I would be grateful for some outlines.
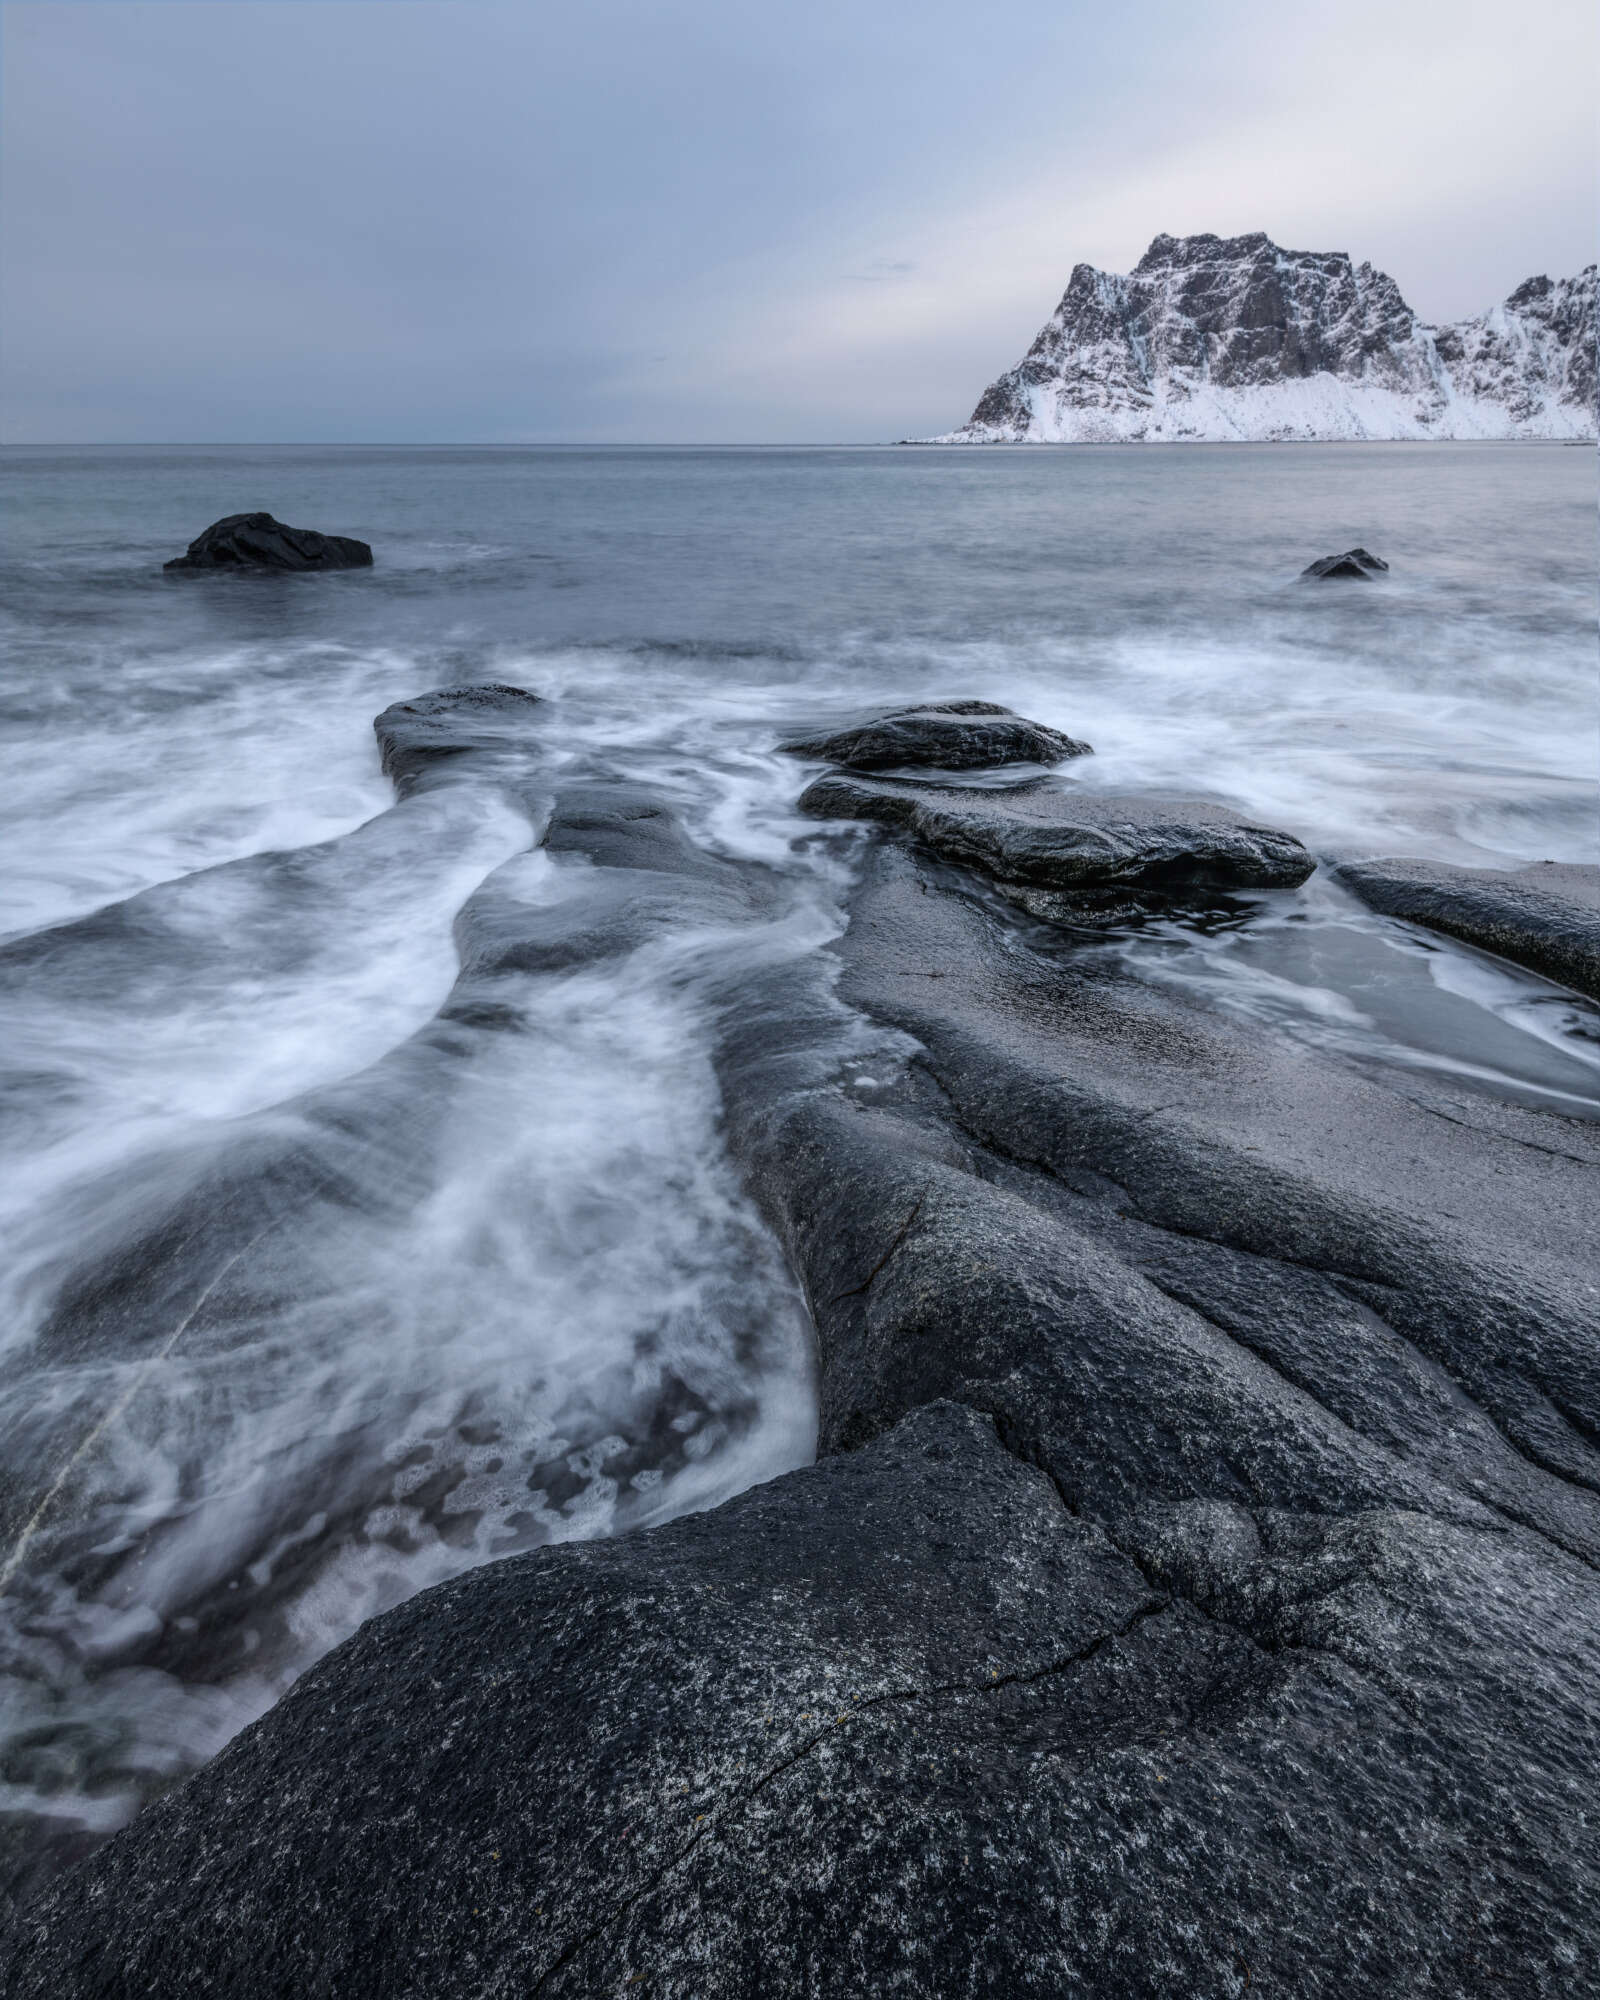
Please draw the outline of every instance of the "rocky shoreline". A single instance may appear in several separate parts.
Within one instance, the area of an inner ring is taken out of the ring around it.
[[[708,1513],[609,1541],[552,1548],[479,1568],[367,1624],[230,1747],[27,1909],[0,1965],[16,1996],[646,1994],[1551,1995],[1574,1991],[1600,1925],[1600,1851],[1590,1777],[1600,1750],[1600,1127],[1415,1074],[1393,1081],[1264,1035],[1073,946],[1107,914],[1303,880],[1316,862],[1293,838],[1195,800],[1116,800],[857,773],[917,762],[896,717],[804,796],[818,821],[876,820],[832,964],[807,981],[787,965],[726,995],[718,1057],[728,1141],[806,1291],[818,1349],[819,1461]],[[698,849],[663,800],[629,784],[555,788],[545,845],[592,864],[595,893],[574,909],[474,897],[461,921],[462,974],[433,1034],[519,1032],[511,972],[605,960],[690,916],[738,926],[763,908],[761,872]],[[1384,861],[1341,871],[1357,895],[1592,991],[1600,870],[1545,867],[1513,876]],[[385,765],[404,794],[471,778],[526,795],[546,788],[535,700],[503,687],[443,691],[378,718]],[[898,1051],[839,1066],[832,1032],[841,1002],[894,1033]],[[1034,762],[1072,755],[1018,719],[960,704]]]

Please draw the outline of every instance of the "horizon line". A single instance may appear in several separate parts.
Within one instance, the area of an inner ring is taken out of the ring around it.
[[[561,450],[834,450],[940,448],[963,451],[1054,450],[1072,451],[1158,447],[1236,448],[1289,445],[1517,445],[1588,446],[1600,442],[1596,437],[1368,438],[1330,437],[1291,438],[957,439],[938,434],[924,438],[837,440],[518,440],[229,440],[0,440],[0,451],[73,450],[470,450],[493,451]]]

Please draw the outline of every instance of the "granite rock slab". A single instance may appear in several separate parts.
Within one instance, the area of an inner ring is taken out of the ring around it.
[[[1383,859],[1343,864],[1337,877],[1373,908],[1458,939],[1508,959],[1596,999],[1600,999],[1600,867],[1544,861],[1519,870],[1471,869],[1417,859]]]
[[[1296,886],[1313,872],[1316,860],[1293,835],[1257,824],[1208,800],[1086,792],[1042,781],[1006,790],[926,784],[914,781],[829,774],[813,782],[801,796],[800,811],[820,819],[866,819],[904,830],[948,862],[978,870],[1039,917],[1070,917],[1095,901],[1156,900],[1207,892]]]
[[[7,1993],[61,1996],[654,1994],[685,2000],[848,1994],[1172,1996],[1562,1996],[1577,1989],[1600,1922],[1600,1849],[1591,1775],[1600,1751],[1600,1352],[1594,1339],[1600,1128],[1575,1116],[1498,1101],[1436,1074],[1377,1074],[1144,980],[1105,952],[1043,944],[1004,899],[975,897],[928,841],[868,848],[828,982],[774,964],[730,989],[717,1055],[728,1139],[804,1290],[816,1335],[820,1460],[708,1513],[602,1543],[549,1548],[477,1569],[376,1619],[304,1677],[278,1706],[26,1912],[0,1968]],[[671,910],[751,907],[746,873],[698,850],[648,791],[597,785],[558,803],[548,840],[618,883],[595,907],[594,948]],[[516,952],[512,911],[484,901],[464,933],[464,976],[488,990]],[[839,1062],[839,1008],[874,1026],[873,1053]]]

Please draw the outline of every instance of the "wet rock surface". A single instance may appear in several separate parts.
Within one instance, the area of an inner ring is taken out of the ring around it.
[[[1600,867],[1544,862],[1516,871],[1464,868],[1414,859],[1384,859],[1341,865],[1338,877],[1372,908],[1446,934],[1509,959],[1594,998],[1600,998]]]
[[[77,1898],[11,1990],[424,1996],[648,1990],[666,1994],[1220,1992],[1540,1991],[1495,1976],[1540,1964],[1552,1994],[1582,1935],[1580,1806],[1564,1756],[1587,1652],[1581,1611],[1517,1544],[1394,1513],[1304,1525],[1217,1508],[1153,1523],[1135,1554],[1081,1516],[973,1410],[936,1403],[870,1445],[657,1533],[502,1563],[403,1606],[308,1676],[276,1713],[105,1854],[94,1905]],[[1502,1655],[1528,1610],[1552,1643],[1512,1701]],[[1445,1643],[1457,1619],[1478,1643],[1464,1665]]]
[[[1373,576],[1387,572],[1389,564],[1362,548],[1356,548],[1339,554],[1326,556],[1313,561],[1301,573],[1303,578],[1324,579],[1350,578],[1369,581]]]
[[[1316,861],[1294,836],[1252,823],[1208,801],[1067,791],[1044,782],[1001,791],[829,774],[807,787],[799,809],[821,819],[868,819],[906,830],[947,861],[981,871],[1036,916],[1068,919],[1095,907],[1233,889],[1294,886],[1313,872]]]
[[[383,769],[404,798],[466,761],[475,776],[482,774],[485,758],[496,759],[519,774],[536,744],[532,734],[539,695],[509,684],[481,683],[431,692],[385,709],[373,722]]]
[[[1586,1557],[1600,1556],[1600,1355],[1586,1326],[1600,1222],[1589,1211],[1600,1136],[1587,1122],[1480,1100],[1468,1124],[1459,1092],[1414,1074],[1394,1082],[1288,1043],[1135,978],[1094,954],[1032,952],[1002,909],[941,882],[912,854],[888,845],[871,856],[841,950],[843,998],[911,1036],[920,1052],[899,1073],[829,1094],[799,1091],[732,1128],[807,1280],[821,1344],[823,1446],[858,1443],[929,1393],[960,1395],[1060,1435],[1059,1478],[1107,1510],[1134,1496],[1276,1498],[1343,1512],[1377,1480],[1392,1500],[1421,1501],[1418,1466],[1474,1465],[1447,1480],[1461,1499],[1428,1501],[1452,1513],[1479,1491],[1522,1514],[1540,1493],[1540,1526]],[[736,1067],[729,1101],[755,1093]]]
[[[1215,1012],[1089,951],[1035,949],[1027,926],[968,876],[893,841],[866,853],[832,992],[778,965],[730,995],[719,1060],[729,1139],[807,1294],[818,1344],[820,1461],[707,1514],[603,1543],[539,1551],[481,1568],[378,1618],[304,1677],[280,1705],[25,1914],[0,1973],[16,1995],[198,1995],[778,1994],[1552,1996],[1574,1991],[1600,1918],[1591,1770],[1600,1747],[1600,1355],[1594,1336],[1600,1132],[1584,1121],[1479,1098],[1429,1075],[1383,1076]],[[596,785],[558,805],[549,836],[620,884],[596,909],[600,935],[639,887],[638,922],[671,923],[680,897],[733,919],[755,893],[746,873],[700,852],[647,792]],[[478,898],[462,975],[487,999],[514,920]],[[899,1037],[841,1071],[827,1034],[841,1001]]]
[[[264,511],[227,516],[213,524],[191,543],[186,553],[163,564],[167,572],[237,570],[278,572],[339,570],[372,566],[371,546],[354,538],[289,527]]]
[[[867,771],[903,766],[925,766],[956,770],[1020,763],[1052,764],[1091,753],[1090,746],[999,706],[978,701],[955,701],[895,711],[857,726],[790,740],[779,746],[789,754]]]

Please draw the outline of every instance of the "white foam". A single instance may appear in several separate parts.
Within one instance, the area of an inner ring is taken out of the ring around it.
[[[282,1265],[256,1265],[251,1300],[217,1341],[203,1329],[147,1358],[56,1362],[12,1379],[0,1415],[13,1440],[112,1418],[63,1488],[61,1519],[42,1522],[0,1637],[35,1687],[79,1688],[94,1662],[182,1622],[190,1606],[247,1584],[270,1602],[277,1573],[295,1574],[287,1601],[237,1633],[235,1660],[192,1729],[170,1675],[125,1683],[118,1708],[122,1737],[80,1780],[131,1811],[144,1767],[170,1772],[208,1751],[356,1624],[420,1588],[518,1546],[591,1537],[707,1505],[811,1457],[815,1415],[804,1307],[721,1146],[711,1052],[716,1011],[755,967],[810,959],[839,923],[837,900],[791,858],[798,892],[763,922],[684,929],[600,966],[504,982],[505,999],[523,1010],[522,1030],[489,1036],[448,1075],[448,1096],[419,1104],[415,1160],[363,1150],[342,1161],[352,1205],[316,1211],[314,1228],[287,1227]],[[495,888],[537,907],[586,898],[594,870],[534,853],[500,868]],[[670,1451],[636,1480],[618,1471],[618,1454],[665,1393],[689,1396]],[[57,1530],[70,1527],[124,1560],[85,1593],[53,1568]],[[57,1197],[34,1210],[35,1268],[62,1252],[47,1234],[73,1211]],[[737,832],[738,770],[701,805]],[[11,1682],[12,1724],[23,1733],[41,1722],[36,1695]],[[169,1096],[193,1112],[195,1088],[174,1077]],[[270,1112],[261,1126],[294,1137],[293,1118]],[[48,1645],[30,1637],[47,1605]],[[754,811],[752,843],[771,842]]]

